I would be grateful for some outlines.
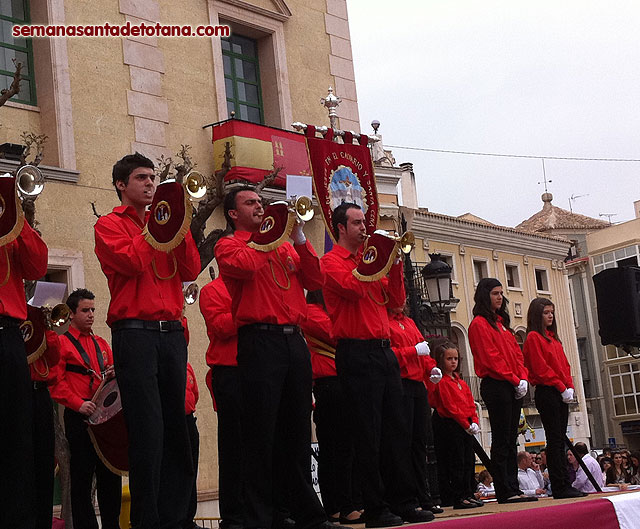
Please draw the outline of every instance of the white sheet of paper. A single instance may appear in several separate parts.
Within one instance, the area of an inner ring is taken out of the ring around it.
[[[310,176],[302,175],[287,175],[286,182],[286,197],[288,199],[294,196],[299,197],[303,196],[312,197],[312,179]]]
[[[33,298],[29,302],[32,306],[39,307],[45,306],[53,307],[58,304],[63,302],[63,300],[67,286],[63,283],[39,281],[37,281]]]

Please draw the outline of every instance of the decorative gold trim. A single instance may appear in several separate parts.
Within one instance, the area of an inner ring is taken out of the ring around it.
[[[174,269],[172,274],[166,277],[163,277],[158,274],[155,262],[155,256],[154,259],[153,257],[151,262],[152,268],[156,277],[161,280],[169,280],[173,278],[176,274],[177,272],[177,260],[174,254],[172,252],[171,254],[173,261]]]
[[[313,337],[309,336],[305,336],[306,340],[318,347],[313,349],[314,352],[319,354],[330,358],[335,360],[335,348]]]
[[[91,424],[87,429],[90,438],[98,456],[103,463],[111,472],[115,474],[123,477],[128,476],[129,472],[125,470],[122,470],[117,468],[109,462],[102,452],[96,440],[91,428]]]
[[[269,264],[273,279],[277,286],[284,290],[289,290],[291,285],[291,281],[287,272],[286,268],[282,262],[279,255],[277,251],[275,251],[278,262],[283,270],[287,279],[287,285],[285,286],[281,285],[276,278],[271,259],[269,260]]]
[[[43,355],[46,350],[46,335],[44,335],[43,338],[42,342],[39,346],[36,351],[27,356],[27,362],[29,365],[32,364]]]
[[[383,301],[381,302],[375,299],[370,289],[368,292],[368,295],[373,302],[380,306],[383,306],[387,304],[389,300],[388,293],[387,295],[386,289],[385,291],[383,287],[382,293],[383,291]]]
[[[185,210],[184,218],[180,227],[177,231],[175,235],[170,241],[162,243],[157,241],[151,234],[148,229],[148,223],[144,228],[142,234],[144,235],[145,239],[154,249],[168,253],[178,247],[182,242],[187,232],[189,231],[192,217],[192,205],[183,187],[184,204]]]
[[[155,207],[153,216],[156,222],[160,225],[164,225],[170,220],[171,216],[171,208],[168,202],[164,200],[158,202]],[[167,208],[167,212],[166,219],[164,214],[162,220],[158,219],[158,211],[161,206]]]
[[[10,243],[18,237],[21,232],[23,228],[25,218],[24,217],[24,213],[17,191],[15,191],[16,222],[13,228],[6,234],[0,238],[0,246],[6,245]]]
[[[390,254],[387,262],[383,268],[378,272],[370,276],[366,276],[358,272],[357,268],[352,271],[353,275],[359,280],[365,282],[373,282],[378,280],[386,276],[394,262],[397,257],[399,244],[400,243],[396,242],[394,248]]]
[[[37,375],[44,379],[48,377],[50,372],[48,364],[46,358],[43,359],[43,361],[45,366],[45,370],[46,371],[42,372],[37,369],[35,361],[33,363],[33,368]]]
[[[281,236],[276,240],[270,243],[262,245],[254,242],[255,241],[249,241],[247,244],[249,247],[259,251],[266,252],[279,248],[289,238],[294,226],[296,219],[295,213],[289,212],[287,223],[283,232]]]
[[[7,263],[7,270],[5,278],[3,280],[1,284],[0,282],[0,287],[2,287],[7,284],[8,281],[10,277],[10,270],[11,272],[10,264],[10,260],[8,255],[8,251],[6,245],[4,247],[3,246],[5,254]]]

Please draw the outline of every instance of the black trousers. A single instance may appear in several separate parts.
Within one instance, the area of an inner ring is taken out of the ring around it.
[[[345,397],[337,376],[317,378],[314,382],[315,407],[313,415],[319,447],[318,462],[318,477],[323,503],[327,516],[332,516],[338,512],[345,516],[356,510],[358,502],[359,481],[355,471],[355,461],[354,434],[351,422],[352,418],[346,407]]]
[[[98,525],[91,496],[93,476],[96,475],[96,485],[97,497],[100,510],[101,524],[103,529],[120,529],[119,520],[122,488],[121,477],[111,472],[102,462],[99,458],[89,436],[85,416],[66,407],[64,414],[65,434],[69,444],[70,459],[71,503],[74,529],[98,529]]]
[[[22,336],[18,327],[0,325],[0,354],[0,423],[2,430],[0,437],[0,466],[2,474],[0,480],[0,513],[2,513],[2,526],[14,529],[34,529],[36,516],[34,490],[34,456],[32,426],[33,422],[32,385]]]
[[[438,465],[438,473],[441,497],[444,505],[455,504],[473,495],[471,484],[474,480],[475,470],[475,460],[472,437],[464,431],[462,427],[453,419],[442,417],[435,410],[432,417]]]
[[[492,442],[490,455],[493,468],[492,474],[497,501],[503,501],[512,496],[522,494],[517,479],[517,433],[522,401],[515,398],[515,389],[508,381],[486,378],[482,379],[481,386],[481,395],[487,407],[491,428]]]
[[[566,459],[565,442],[568,420],[568,404],[562,402],[561,394],[556,388],[549,386],[536,386],[535,393],[535,402],[542,421],[547,442],[547,464],[552,493],[557,494],[564,492],[572,486],[568,475]]]
[[[399,367],[396,356],[389,347],[372,346],[370,342],[362,340],[339,340],[336,352],[336,366],[339,379],[348,401],[348,407],[358,433],[356,437],[357,460],[360,472],[364,507],[369,516],[377,516],[389,508],[398,514],[418,507],[414,480],[411,471],[409,431],[403,407],[403,392]]]
[[[239,378],[239,370],[237,366],[212,366],[212,388],[217,408],[218,438],[219,501],[220,514],[222,521],[226,524],[242,525],[244,521],[244,503],[242,497],[242,486],[241,475],[242,459],[241,432],[241,413],[242,407],[241,390]]]
[[[424,508],[431,508],[433,504],[428,484],[427,461],[427,443],[429,438],[433,436],[430,409],[427,390],[423,382],[403,378],[402,382],[404,393],[404,411],[406,415],[411,439],[411,461],[418,502]]]
[[[242,392],[242,417],[241,428],[244,454],[242,472],[246,514],[244,526],[248,528],[271,528],[274,505],[288,505],[299,529],[313,528],[326,521],[326,515],[311,483],[311,434],[310,430],[312,377],[309,351],[301,334],[283,334],[277,331],[259,330],[255,327],[246,326],[239,329],[237,358]]]
[[[41,387],[32,390],[33,402],[33,432],[35,489],[36,529],[51,529],[52,524],[54,477],[55,464],[54,459],[55,439],[53,419],[53,404],[47,387]]]
[[[183,331],[162,332],[152,330],[120,329],[112,332],[112,341],[116,374],[121,393],[123,411],[129,434],[129,483],[131,495],[131,521],[133,529],[177,529],[185,518],[191,493],[194,470],[184,408],[186,380],[187,349]]]
[[[197,426],[197,419],[193,413],[186,415],[187,428],[189,436],[194,472],[192,484],[191,494],[188,506],[187,515],[183,524],[183,529],[191,529],[197,526],[193,520],[197,511],[197,473],[199,458],[199,432]]]

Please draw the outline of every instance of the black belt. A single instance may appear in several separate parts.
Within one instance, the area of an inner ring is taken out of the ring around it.
[[[251,329],[282,334],[301,334],[300,328],[296,325],[285,325],[262,323],[254,323],[242,327],[238,330],[247,329],[247,330]]]
[[[7,316],[0,316],[0,330],[6,328],[16,328],[20,326],[21,322],[20,320]]]
[[[339,338],[338,341],[338,345],[343,344],[349,346],[357,345],[355,346],[377,347],[386,348],[390,347],[390,339],[369,339],[365,340],[363,339],[359,339]]]
[[[182,322],[177,320],[165,321],[152,321],[136,319],[124,319],[113,322],[111,326],[112,330],[131,329],[135,329],[152,330],[162,332],[179,331],[177,330],[183,331]]]
[[[35,390],[39,390],[48,388],[48,385],[46,381],[34,381],[33,384],[33,389]]]
[[[85,367],[74,364],[66,364],[65,369],[67,371],[77,373],[79,374],[92,376],[93,374],[97,374],[92,370]]]

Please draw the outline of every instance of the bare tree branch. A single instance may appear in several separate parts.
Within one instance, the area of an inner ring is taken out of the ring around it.
[[[264,188],[272,184],[283,167],[276,167],[274,163],[273,171],[267,175],[265,177],[255,188],[255,192],[259,194]]]
[[[96,205],[95,201],[93,202],[91,202],[91,204],[94,216],[95,216],[98,218],[100,218],[102,215],[97,212]]]
[[[44,154],[44,147],[48,138],[47,134],[36,135],[35,133],[26,131],[21,134],[21,138],[25,147],[21,156],[21,165],[29,163],[27,159],[31,153],[32,147],[35,147],[36,154],[31,164],[37,166],[40,164]]]
[[[4,89],[0,91],[0,106],[4,105],[10,98],[19,93],[20,89],[22,63],[16,62],[16,58],[12,59],[16,69],[14,73],[13,81],[8,89]]]

